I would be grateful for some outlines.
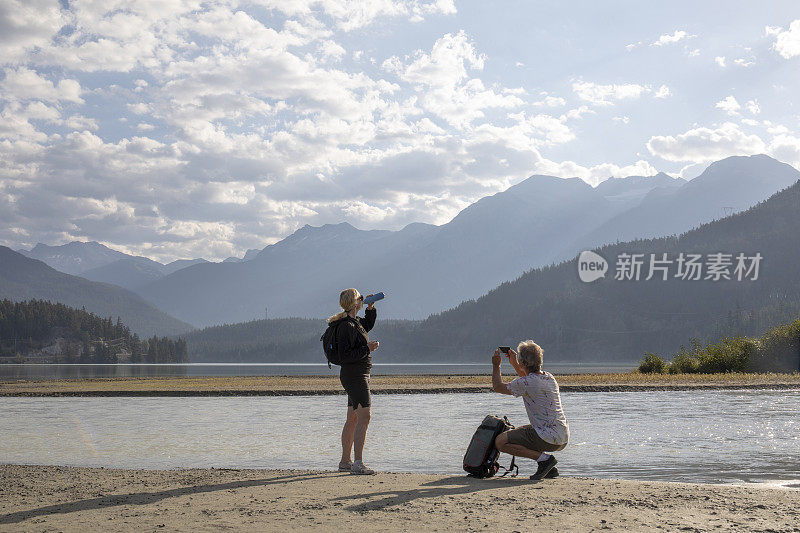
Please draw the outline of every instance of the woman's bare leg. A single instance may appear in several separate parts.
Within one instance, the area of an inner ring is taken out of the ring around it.
[[[342,456],[341,463],[349,463],[354,442],[354,433],[356,426],[357,419],[356,417],[356,413],[352,407],[348,405],[347,412],[347,416],[345,424],[342,431],[342,435],[341,439],[342,443]]]
[[[370,407],[360,407],[355,410],[356,421],[354,433],[354,457],[356,461],[361,461],[367,431],[371,415]]]

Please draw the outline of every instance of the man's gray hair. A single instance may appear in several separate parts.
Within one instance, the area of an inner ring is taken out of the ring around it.
[[[532,340],[526,340],[519,343],[517,350],[522,363],[528,368],[529,372],[537,372],[541,371],[543,360],[543,349],[536,343]]]

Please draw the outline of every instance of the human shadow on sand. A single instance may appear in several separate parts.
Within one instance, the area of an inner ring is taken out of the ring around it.
[[[523,485],[528,486],[542,483],[538,481],[533,481],[528,478],[502,478],[478,479],[466,476],[453,476],[421,484],[420,488],[398,491],[393,490],[368,493],[363,493],[329,499],[330,502],[369,499],[379,497],[384,497],[378,500],[361,503],[345,507],[346,510],[360,512],[381,510],[390,507],[402,505],[418,499],[427,499],[473,493],[485,490],[514,487]]]
[[[147,505],[169,498],[195,494],[249,487],[288,483],[316,479],[327,478],[334,474],[323,474],[311,472],[259,479],[249,479],[224,483],[187,486],[155,492],[143,492],[124,494],[117,494],[56,504],[37,508],[0,515],[0,524],[11,524],[18,523],[31,518],[44,516],[128,505]]]

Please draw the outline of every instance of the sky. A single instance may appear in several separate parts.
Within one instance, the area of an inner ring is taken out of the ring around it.
[[[15,249],[93,239],[122,251],[163,261],[199,257],[215,261],[278,241],[304,225],[348,222],[361,229],[399,229],[411,222],[445,223],[467,205],[537,174],[582,178],[593,186],[611,176],[650,175],[662,171],[691,180],[711,162],[732,155],[764,153],[800,168],[800,7],[796,0],[638,2],[634,1],[282,0],[60,0],[0,0],[0,243]]]

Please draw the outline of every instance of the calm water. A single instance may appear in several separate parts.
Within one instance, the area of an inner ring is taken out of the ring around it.
[[[343,396],[309,397],[130,398],[1,398],[0,462],[142,468],[225,467],[331,469],[338,463],[340,431],[346,404]],[[639,393],[563,393],[562,398],[572,431],[571,445],[557,455],[563,475],[700,482],[799,482],[800,475],[800,391],[683,391]],[[527,421],[521,400],[489,393],[426,395],[375,395],[366,453],[367,463],[381,470],[460,474],[463,451],[485,413],[505,414],[517,425]],[[521,460],[521,472],[527,476],[535,471],[533,461]]]
[[[327,364],[300,364],[278,363],[245,364],[235,363],[189,363],[182,364],[0,364],[0,380],[7,379],[101,378],[114,377],[216,376],[305,375],[338,375],[339,371],[338,367],[328,368]],[[491,374],[491,366],[488,362],[484,364],[375,364],[372,375],[399,374],[435,374],[442,375],[465,374]],[[594,363],[592,364],[547,364],[546,369],[555,374],[577,373],[622,372],[630,370],[634,367],[628,364]],[[512,371],[509,365],[506,370]]]

